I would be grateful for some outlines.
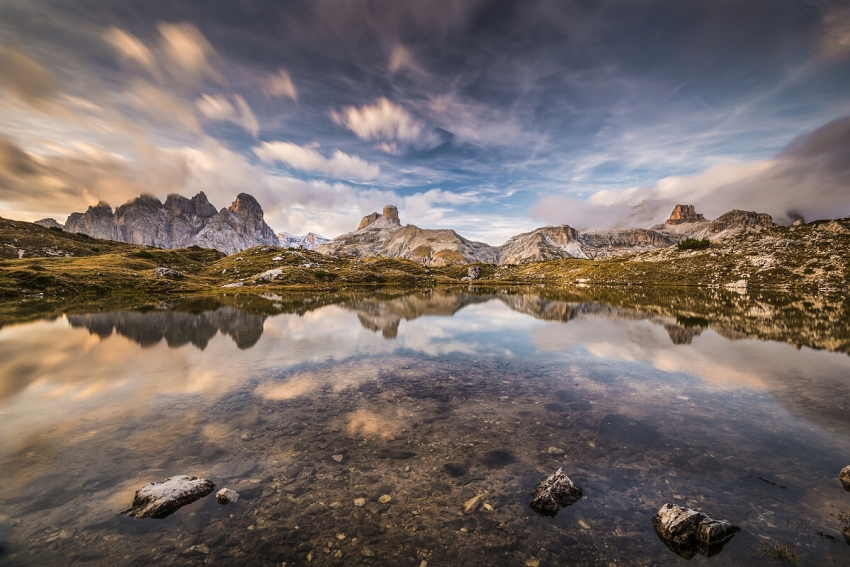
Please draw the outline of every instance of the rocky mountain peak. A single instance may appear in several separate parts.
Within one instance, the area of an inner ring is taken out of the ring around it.
[[[673,210],[670,216],[664,224],[669,226],[687,223],[706,222],[703,214],[696,214],[694,205],[676,205]]]
[[[381,223],[380,228],[395,227],[400,227],[401,225],[397,207],[393,205],[386,205],[383,210],[382,214],[375,212],[365,216],[361,220],[356,230],[361,230],[374,223],[379,220],[385,221]]]

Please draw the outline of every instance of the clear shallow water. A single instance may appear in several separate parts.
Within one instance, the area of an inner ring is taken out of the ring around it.
[[[211,300],[67,314],[0,328],[0,557],[3,565],[282,565],[507,565],[675,565],[687,563],[666,548],[652,529],[650,518],[666,502],[697,508],[744,528],[720,554],[709,559],[697,555],[690,564],[775,565],[762,551],[767,542],[788,544],[806,565],[848,565],[850,556],[837,516],[850,510],[850,499],[836,475],[850,460],[850,355],[749,338],[765,334],[729,324],[752,313],[749,303],[724,316],[725,324],[710,324],[707,318],[530,295],[447,292],[390,297],[272,298],[263,301]],[[132,520],[120,515],[141,485],[177,474],[199,475],[242,494],[238,503],[220,507],[210,495],[164,520]],[[585,498],[553,518],[538,517],[527,507],[534,484],[561,466],[584,490]],[[464,516],[461,504],[482,491],[491,507]],[[787,336],[807,335],[808,329],[792,328]],[[187,552],[202,543],[210,554]]]

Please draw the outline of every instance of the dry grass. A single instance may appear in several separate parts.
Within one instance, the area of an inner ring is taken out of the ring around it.
[[[782,544],[778,542],[765,543],[759,553],[775,561],[794,566],[798,565],[799,561],[799,557],[796,549],[792,549],[786,544]]]

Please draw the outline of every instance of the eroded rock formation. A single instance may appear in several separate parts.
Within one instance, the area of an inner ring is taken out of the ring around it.
[[[669,549],[684,558],[690,560],[698,553],[707,557],[718,554],[739,530],[741,529],[727,521],[712,519],[704,513],[670,504],[665,504],[652,519],[652,525],[661,539]]]

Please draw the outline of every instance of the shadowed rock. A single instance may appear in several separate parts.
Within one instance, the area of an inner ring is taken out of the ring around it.
[[[692,558],[698,553],[706,557],[717,555],[736,533],[740,531],[740,527],[734,525],[727,521],[713,519],[703,513],[671,504],[665,504],[652,519],[652,524],[659,537],[671,551],[688,560]]]
[[[583,491],[559,468],[556,472],[537,484],[533,493],[530,507],[538,514],[542,516],[555,517],[561,507],[567,507],[581,499]]]
[[[177,475],[160,481],[147,484],[136,491],[131,508],[123,512],[132,517],[162,519],[174,513],[180,508],[210,494],[216,485],[208,480],[186,475]]]

